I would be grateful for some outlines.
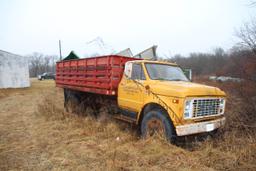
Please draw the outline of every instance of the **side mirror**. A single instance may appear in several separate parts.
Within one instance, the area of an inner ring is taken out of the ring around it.
[[[131,79],[132,69],[132,63],[131,62],[127,62],[125,65],[124,74],[125,75],[127,79]]]
[[[187,78],[191,81],[192,81],[192,69],[188,69],[186,68],[181,70],[183,70],[183,72]]]

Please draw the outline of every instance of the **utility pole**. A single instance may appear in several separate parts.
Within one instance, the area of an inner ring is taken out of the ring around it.
[[[60,60],[62,60],[61,45],[61,40],[59,40],[59,50],[60,56]]]

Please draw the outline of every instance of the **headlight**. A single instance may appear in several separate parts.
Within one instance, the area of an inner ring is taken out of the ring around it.
[[[224,114],[225,108],[225,99],[223,98],[222,97],[219,101],[219,112],[220,114]]]
[[[184,112],[184,118],[187,119],[192,118],[192,100],[187,100],[185,101]]]

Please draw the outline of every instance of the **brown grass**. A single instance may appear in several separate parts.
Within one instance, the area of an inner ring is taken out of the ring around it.
[[[237,112],[242,105],[236,96],[229,95],[230,102],[227,112],[228,123],[215,138],[204,141],[187,140],[182,146],[176,146],[168,143],[160,137],[155,137],[145,140],[141,140],[135,128],[128,124],[111,119],[103,120],[88,116],[79,116],[75,114],[65,112],[63,108],[63,97],[62,90],[55,88],[53,82],[49,81],[38,82],[34,81],[30,90],[17,90],[17,94],[11,93],[0,100],[0,107],[4,112],[0,112],[0,170],[9,170],[13,169],[20,170],[95,170],[256,170],[256,139],[255,135],[252,131],[245,129],[241,130],[231,123],[241,112]],[[233,102],[237,105],[233,106]]]

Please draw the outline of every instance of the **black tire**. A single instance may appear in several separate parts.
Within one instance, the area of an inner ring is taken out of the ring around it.
[[[66,89],[64,89],[64,108],[65,108],[67,112],[74,112],[74,113],[78,112],[78,110],[80,103],[80,99],[77,93],[74,91]]]
[[[148,136],[152,136],[151,132],[152,133],[154,134],[156,132],[164,135],[167,140],[172,143],[175,143],[177,137],[175,129],[172,122],[164,111],[160,110],[154,110],[149,112],[143,117],[141,124],[141,132],[142,138],[147,138]]]

